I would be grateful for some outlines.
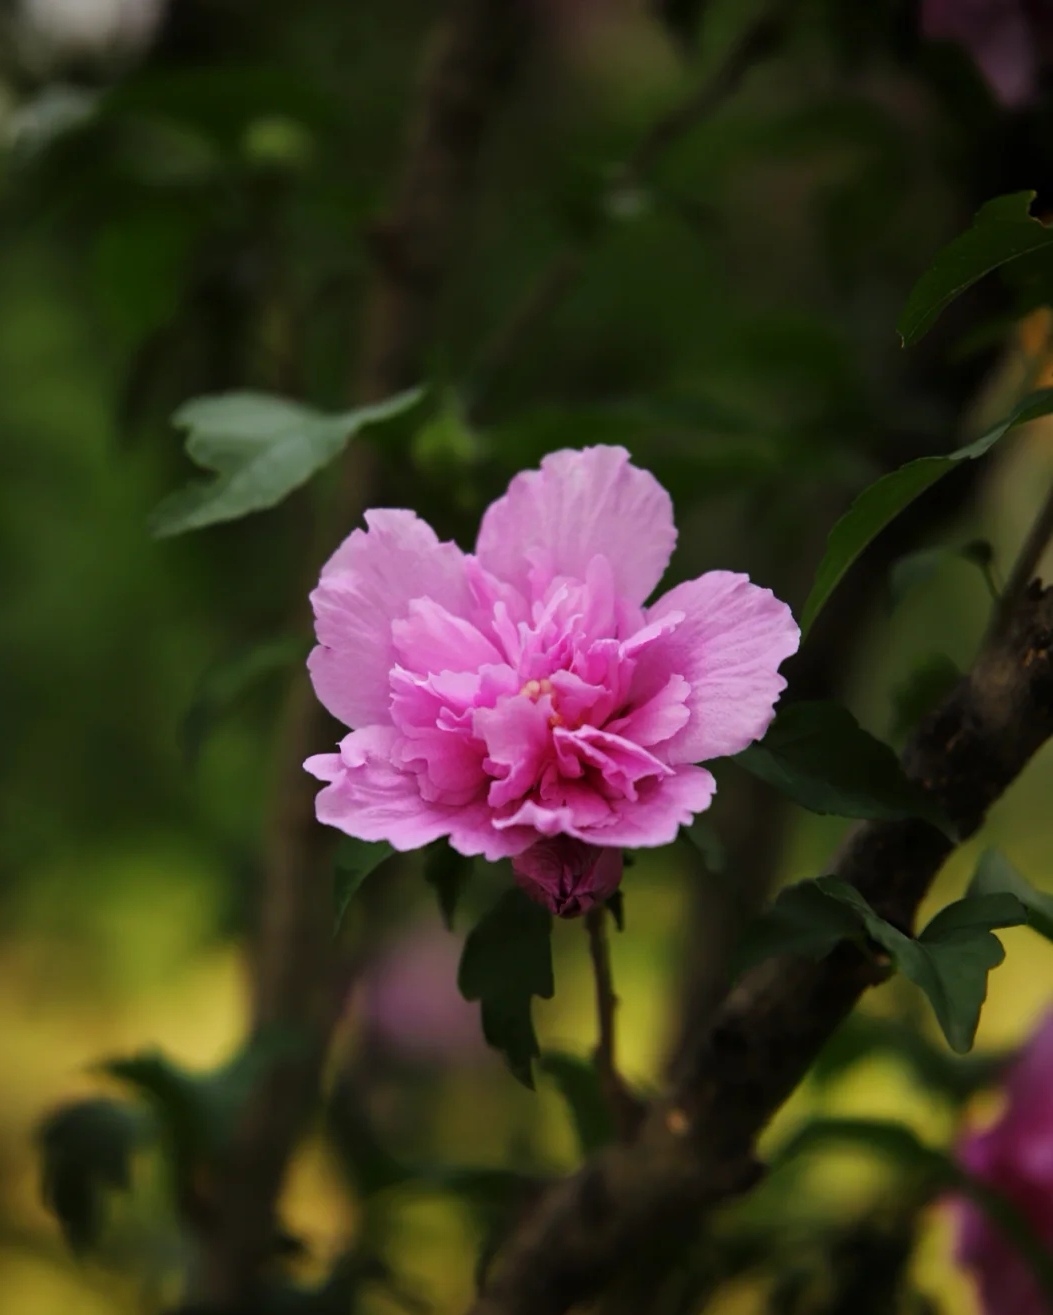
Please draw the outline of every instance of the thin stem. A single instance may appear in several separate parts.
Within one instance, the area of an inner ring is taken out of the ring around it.
[[[633,1095],[619,1073],[616,1061],[615,1015],[618,1003],[611,971],[605,907],[600,905],[591,909],[585,916],[595,987],[599,1036],[594,1058],[602,1090],[620,1140],[629,1141],[639,1124],[644,1107]]]
[[[599,1037],[595,1058],[602,1078],[608,1080],[616,1073],[614,1020],[618,1001],[614,991],[610,965],[609,948],[606,926],[606,908],[599,904],[586,914],[585,922],[595,983]]]

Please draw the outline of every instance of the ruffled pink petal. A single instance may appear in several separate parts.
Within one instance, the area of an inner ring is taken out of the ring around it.
[[[695,815],[709,807],[716,791],[716,783],[711,773],[704,768],[695,766],[679,766],[673,774],[648,786],[635,801],[620,801],[611,824],[594,830],[587,838],[594,843],[632,848],[655,847],[673,843],[680,829],[691,823]]]
[[[354,530],[324,567],[319,585],[311,595],[319,643],[307,662],[318,698],[333,715],[352,728],[388,722],[389,696],[388,677],[397,660],[391,624],[408,616],[412,599],[423,598],[454,616],[466,616],[472,604],[461,551],[453,543],[440,543],[433,530],[410,511],[383,509],[366,512],[367,531]]]
[[[480,854],[492,862],[522,852],[534,838],[517,832],[499,832],[491,823],[491,811],[484,801],[455,806],[435,803],[422,798],[416,775],[395,765],[402,738],[393,728],[372,726],[352,733],[341,742],[339,754],[316,755],[305,762],[305,769],[328,784],[315,799],[318,820],[359,839],[372,842],[386,840],[398,851],[415,850],[442,836],[449,836],[452,846],[465,855]]]
[[[774,706],[786,683],[777,670],[781,662],[797,651],[801,635],[788,607],[768,590],[751,584],[746,575],[715,570],[677,587],[662,597],[646,613],[650,623],[681,612],[684,619],[661,638],[640,651],[636,675],[640,689],[658,689],[673,674],[684,676],[692,688],[685,702],[691,716],[686,725],[662,745],[662,756],[672,763],[697,762],[737,753],[764,734],[774,715]]]
[[[392,624],[394,647],[399,660],[404,667],[420,673],[463,672],[474,671],[485,665],[495,665],[503,662],[503,654],[480,631],[472,622],[453,614],[430,598],[415,598],[409,603],[407,616],[395,619]]]
[[[615,592],[627,602],[640,605],[654,589],[668,564],[676,539],[671,500],[652,475],[633,466],[625,448],[601,446],[578,451],[563,450],[545,457],[539,471],[521,473],[512,480],[506,495],[492,504],[483,517],[476,549],[480,563],[499,577],[514,584],[523,594],[534,598],[553,579],[565,575],[584,582],[592,559],[600,555],[609,562]]]
[[[504,816],[495,816],[494,825],[499,828],[529,827],[547,838],[562,834],[593,844],[625,847],[656,847],[672,843],[681,827],[690,823],[695,815],[708,807],[716,790],[715,780],[705,768],[681,765],[673,775],[649,783],[636,800],[605,800],[594,791],[581,785],[579,797],[569,792],[575,782],[563,782],[567,790],[566,802],[546,804],[528,800]]]

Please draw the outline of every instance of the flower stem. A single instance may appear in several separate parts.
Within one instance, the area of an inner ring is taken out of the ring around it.
[[[604,905],[596,905],[584,916],[595,983],[599,1037],[594,1057],[602,1091],[610,1112],[619,1140],[630,1141],[638,1125],[644,1108],[628,1088],[617,1069],[615,1019],[618,1000],[613,987],[606,922],[607,911]]]

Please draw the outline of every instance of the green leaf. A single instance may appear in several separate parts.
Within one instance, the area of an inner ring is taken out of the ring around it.
[[[931,580],[944,565],[955,562],[963,562],[975,566],[990,585],[990,568],[993,557],[993,551],[990,544],[981,540],[975,540],[960,547],[937,546],[923,549],[904,555],[894,563],[889,573],[889,589],[893,607],[897,606],[912,590]]]
[[[41,1157],[41,1191],[46,1206],[56,1215],[67,1243],[78,1254],[96,1246],[103,1231],[106,1199],[111,1192],[124,1191],[130,1188],[133,1154],[153,1129],[145,1111],[128,1104],[100,1098],[66,1104],[49,1115],[36,1131]]]
[[[722,875],[727,869],[727,851],[723,840],[712,822],[704,816],[699,816],[691,824],[683,829],[681,834],[691,843],[701,856],[707,870],[714,875]]]
[[[789,1137],[772,1158],[772,1168],[784,1166],[799,1156],[840,1143],[854,1144],[888,1159],[918,1175],[932,1198],[952,1191],[970,1198],[990,1219],[1016,1249],[1031,1271],[1049,1307],[1053,1310],[1053,1257],[1027,1217],[1002,1193],[968,1172],[963,1166],[944,1152],[923,1143],[910,1128],[898,1122],[861,1118],[819,1118],[808,1123]]]
[[[180,728],[180,740],[185,761],[192,767],[197,763],[206,739],[219,719],[241,696],[273,674],[290,669],[293,665],[306,659],[308,646],[299,637],[285,636],[260,643],[213,664],[203,673]]]
[[[926,994],[949,1045],[960,1054],[971,1048],[986,992],[988,971],[1003,961],[1004,950],[993,929],[1026,923],[1028,913],[1020,900],[1006,893],[964,898],[939,912],[916,940],[881,918],[855,888],[838,878],[824,877],[789,888],[747,929],[733,961],[738,972],[773,954],[789,953],[821,959],[841,940],[866,936],[888,953],[896,968]]]
[[[334,861],[334,902],[336,907],[334,934],[339,932],[352,900],[366,878],[382,863],[394,855],[396,851],[387,841],[369,842],[349,836],[343,836],[338,844]]]
[[[880,478],[859,494],[848,510],[836,523],[831,531],[810,592],[801,614],[801,634],[807,634],[821,610],[848,569],[874,538],[914,500],[963,460],[980,458],[1012,427],[1053,412],[1053,389],[1043,389],[1027,397],[1004,419],[971,444],[947,455],[919,458]]]
[[[618,932],[623,932],[625,928],[624,895],[623,891],[619,889],[605,901],[605,905],[611,915],[613,921]]]
[[[377,1135],[356,1079],[349,1075],[339,1081],[325,1109],[325,1126],[340,1163],[355,1191],[360,1197],[367,1197],[401,1185],[415,1176],[414,1171],[393,1154]]]
[[[737,754],[734,761],[812,812],[847,817],[892,820],[919,817],[945,828],[946,824],[935,805],[905,775],[894,750],[862,729],[848,710],[832,702],[817,701],[788,704],[779,713],[762,741]]]
[[[977,213],[970,228],[947,245],[914,286],[901,315],[898,330],[905,346],[917,342],[929,329],[947,306],[986,274],[1010,262],[1040,250],[1053,247],[1053,229],[1047,228],[1028,212],[1036,194],[1030,190],[996,198],[986,203]]]
[[[775,955],[790,954],[812,959],[824,958],[840,941],[860,936],[861,923],[858,912],[824,891],[817,881],[812,879],[781,890],[772,905],[749,923],[739,941],[732,958],[732,976],[738,977],[760,962]]]
[[[568,1108],[582,1154],[585,1158],[613,1141],[615,1133],[609,1109],[603,1094],[595,1064],[579,1057],[561,1052],[546,1052],[540,1062],[541,1070],[552,1078]]]
[[[447,929],[453,930],[455,911],[461,895],[470,880],[473,868],[473,860],[459,853],[443,838],[431,844],[426,851],[424,870],[424,879],[436,892],[443,922]]]
[[[967,894],[974,897],[1006,894],[1016,898],[1026,908],[1028,924],[1047,939],[1053,940],[1053,895],[1037,890],[999,850],[989,849],[982,854],[969,886]]]
[[[962,671],[946,654],[934,653],[924,658],[892,693],[893,717],[892,734],[897,737],[906,735],[956,687],[962,678]]]
[[[949,1054],[945,1048],[931,1043],[916,1027],[895,1019],[862,1014],[857,1011],[845,1023],[823,1049],[811,1071],[811,1078],[821,1086],[839,1080],[846,1070],[882,1052],[892,1054],[913,1072],[921,1084],[955,1104],[962,1104],[981,1090],[995,1085],[1015,1053],[1010,1050],[965,1057]]]
[[[992,929],[1022,924],[1027,914],[1020,902],[1005,896],[961,899],[941,911],[915,940],[876,915],[860,894],[846,883],[830,878],[820,878],[817,883],[826,893],[857,908],[867,935],[888,952],[898,970],[925,993],[950,1047],[960,1054],[970,1051],[986,996],[988,971],[1004,961],[1004,949]]]
[[[232,1139],[252,1093],[276,1064],[298,1053],[302,1043],[285,1028],[265,1028],[250,1039],[232,1059],[214,1071],[194,1074],[180,1067],[156,1050],[102,1063],[99,1069],[145,1096],[157,1111],[168,1140],[174,1163],[181,1174],[189,1174],[201,1158],[219,1158]]]
[[[182,406],[174,415],[173,424],[188,431],[185,450],[196,464],[216,475],[209,481],[195,481],[169,496],[153,511],[150,524],[154,537],[166,537],[233,519],[274,506],[342,452],[348,440],[361,429],[402,413],[418,400],[421,391],[413,389],[382,402],[336,415],[324,414],[297,402],[266,394],[239,392],[198,398]]]
[[[515,886],[505,892],[468,935],[462,953],[458,977],[459,990],[468,1001],[480,1001],[483,1031],[487,1043],[502,1053],[516,1078],[533,1089],[532,1061],[540,1052],[531,1016],[531,997],[552,998],[554,987],[551,951],[551,917],[548,911]]]

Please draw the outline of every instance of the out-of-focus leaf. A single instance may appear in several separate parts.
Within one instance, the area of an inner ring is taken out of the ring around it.
[[[821,1085],[839,1080],[847,1069],[880,1053],[892,1054],[912,1071],[923,1085],[957,1104],[963,1103],[979,1091],[995,1084],[1013,1055],[1012,1051],[963,1056],[948,1054],[944,1048],[934,1045],[915,1027],[898,1020],[866,1015],[856,1012],[845,1023],[823,1049],[811,1071],[811,1078]]]
[[[684,828],[682,834],[699,852],[708,871],[715,875],[723,874],[727,866],[727,851],[722,839],[712,822],[706,816],[698,816],[690,826]]]
[[[1053,895],[1036,889],[998,849],[988,849],[982,855],[968,887],[968,896],[1011,895],[1026,907],[1028,924],[1047,939],[1053,940]]]
[[[791,887],[747,930],[734,961],[739,972],[771,954],[788,953],[821,959],[841,940],[865,936],[885,950],[900,971],[924,992],[951,1048],[962,1054],[971,1048],[986,992],[988,971],[1003,961],[1004,949],[992,930],[1026,923],[1028,913],[1019,899],[1007,894],[976,896],[956,901],[937,914],[915,940],[879,917],[856,889],[838,878],[825,877]]]
[[[200,467],[214,472],[215,478],[190,484],[170,495],[153,512],[150,523],[154,537],[167,537],[236,518],[274,506],[342,452],[348,440],[361,429],[399,414],[419,400],[419,390],[412,390],[379,403],[336,415],[322,414],[303,404],[265,394],[241,392],[199,398],[185,404],[173,416],[173,424],[188,431],[186,452]]]
[[[431,844],[426,851],[424,870],[425,881],[435,890],[444,924],[449,930],[453,929],[455,912],[460,898],[471,877],[473,866],[473,860],[459,853],[443,838]]]
[[[353,1080],[339,1082],[325,1110],[326,1130],[338,1154],[340,1162],[355,1190],[363,1198],[400,1186],[414,1176],[413,1170],[390,1152],[377,1135]]]
[[[545,1052],[539,1066],[554,1082],[565,1101],[573,1123],[582,1155],[586,1157],[614,1140],[614,1129],[609,1109],[603,1094],[595,1064],[576,1056],[560,1052]]]
[[[128,1104],[100,1098],[64,1105],[45,1118],[37,1133],[41,1157],[41,1191],[45,1203],[57,1217],[68,1245],[76,1252],[87,1251],[97,1244],[104,1224],[105,1200],[109,1193],[129,1189],[133,1154],[153,1128],[146,1111]]]
[[[920,1181],[919,1185],[933,1196],[953,1193],[968,1197],[982,1210],[1015,1248],[1030,1269],[1049,1306],[1053,1310],[1053,1258],[1027,1217],[1002,1193],[968,1171],[944,1152],[926,1144],[907,1126],[899,1122],[860,1118],[820,1118],[810,1122],[789,1137],[771,1159],[772,1168],[776,1169],[801,1156],[836,1145],[851,1144],[872,1152],[915,1174]]]
[[[1004,419],[972,443],[947,455],[919,458],[882,477],[859,494],[848,510],[836,523],[831,531],[810,592],[801,614],[802,633],[807,634],[819,613],[848,569],[874,538],[912,502],[961,461],[982,457],[1010,428],[1053,412],[1053,389],[1043,389],[1027,397]]]
[[[181,1173],[189,1173],[202,1157],[209,1159],[221,1155],[233,1136],[252,1093],[276,1064],[296,1053],[303,1043],[285,1028],[266,1029],[250,1039],[230,1061],[214,1071],[192,1074],[156,1051],[104,1062],[99,1069],[145,1096],[157,1112],[169,1142],[175,1164]]]
[[[284,636],[257,644],[211,665],[203,674],[182,723],[180,737],[184,757],[190,767],[196,765],[206,739],[218,720],[243,694],[272,674],[290,669],[294,664],[306,658],[307,644],[296,636]]]
[[[955,688],[962,678],[962,672],[949,656],[935,652],[922,660],[893,692],[893,736],[906,735]]]
[[[829,701],[791,703],[780,711],[762,741],[734,756],[736,762],[804,807],[821,814],[872,819],[923,818],[944,828],[946,824],[931,801],[907,778],[893,750],[861,728],[847,708]]]
[[[989,572],[993,554],[990,543],[977,540],[958,548],[940,546],[922,549],[899,558],[893,565],[889,573],[889,589],[893,606],[897,606],[909,592],[932,579],[945,564],[957,562],[966,562],[977,567],[986,580],[990,581]]]
[[[533,1089],[532,1062],[540,1053],[531,1015],[531,997],[552,998],[554,987],[551,951],[551,915],[517,887],[506,891],[466,937],[458,975],[459,990],[467,1000],[480,1002],[483,1030],[487,1043],[502,1053],[516,1079]]]
[[[387,841],[369,842],[349,836],[343,836],[338,844],[334,861],[334,901],[336,910],[334,933],[339,932],[351,902],[364,881],[381,863],[393,856],[396,851]]]
[[[624,897],[623,891],[619,889],[606,900],[605,904],[611,915],[617,931],[623,932],[625,928]]]
[[[186,269],[188,257],[200,226],[200,218],[173,206],[165,209],[145,210],[113,219],[103,227],[96,238],[92,255],[92,272],[96,298],[122,341],[134,345],[169,322],[177,313],[187,282]]]
[[[928,330],[947,306],[986,274],[1010,262],[1040,250],[1053,248],[1053,232],[1030,214],[1030,206],[1035,198],[1035,192],[1021,192],[992,199],[978,211],[970,228],[947,245],[915,285],[901,314],[898,329],[905,346],[918,341]]]

